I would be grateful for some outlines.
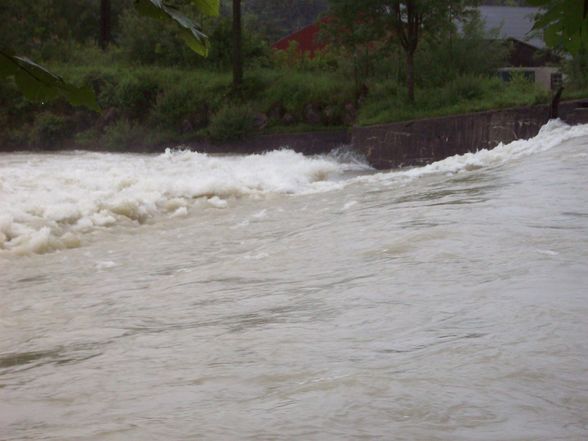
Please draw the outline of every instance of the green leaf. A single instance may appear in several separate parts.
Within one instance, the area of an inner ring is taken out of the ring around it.
[[[11,51],[7,50],[0,50],[0,76],[5,78],[10,76],[14,77],[17,86],[26,98],[32,101],[43,102],[49,101],[62,96],[73,105],[84,106],[92,110],[99,111],[94,92],[88,86],[77,87],[64,81],[61,77],[51,72],[38,64],[27,58],[13,55]]]
[[[588,29],[588,17],[584,15],[586,3],[585,0],[527,0],[530,5],[543,7],[544,11],[535,18],[534,30],[543,29],[545,40],[548,46],[553,47],[562,47],[572,54],[577,54],[584,48],[588,48],[588,34],[585,29]]]
[[[180,30],[180,34],[182,38],[193,51],[205,57],[208,55],[208,50],[209,46],[207,36],[201,32],[197,25],[184,15],[176,8],[170,5],[165,4],[162,0],[135,0],[134,3],[137,11],[142,15],[163,21],[172,23]],[[206,3],[210,3],[217,0],[207,0]]]
[[[547,45],[551,47],[555,47],[559,45],[562,41],[562,37],[560,31],[557,26],[552,25],[544,29],[544,39]]]
[[[553,7],[537,17],[535,23],[534,28],[541,28],[561,19],[562,11]]]
[[[220,10],[220,0],[191,0],[191,3],[195,5],[202,13],[208,16],[219,16]]]
[[[12,59],[13,55],[10,51],[6,50],[0,50],[0,77],[3,78],[14,75],[15,71],[17,70],[17,66]]]

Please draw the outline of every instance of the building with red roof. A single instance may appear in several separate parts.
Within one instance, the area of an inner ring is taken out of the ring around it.
[[[325,42],[320,41],[319,36],[321,25],[330,22],[330,17],[325,17],[319,21],[303,28],[281,39],[272,45],[272,48],[276,50],[287,50],[292,43],[296,43],[297,48],[300,52],[307,53],[311,56],[317,51],[321,50],[326,46]]]

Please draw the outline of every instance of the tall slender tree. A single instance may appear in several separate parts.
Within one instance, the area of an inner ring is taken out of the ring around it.
[[[112,41],[112,21],[111,4],[111,0],[100,0],[100,46],[104,51]]]
[[[355,0],[329,0],[333,14],[343,22],[347,21],[347,28],[341,31],[342,41],[362,39],[362,44],[368,48],[373,40],[386,41],[391,47],[397,45],[404,54],[406,75],[406,84],[408,98],[412,103],[415,99],[415,54],[424,35],[446,38],[448,31],[455,27],[457,21],[461,20],[470,15],[471,7],[477,4],[478,0],[363,0],[359,2]],[[365,33],[366,23],[369,33]],[[349,11],[353,11],[350,16]]]
[[[241,0],[233,0],[233,12],[233,46],[232,51],[233,73],[233,89],[238,90],[242,87],[243,79],[243,68],[242,45],[242,21]]]
[[[397,38],[405,53],[406,59],[407,87],[408,97],[409,101],[414,102],[415,98],[414,89],[415,85],[414,72],[414,55],[418,45],[421,35],[424,16],[424,8],[416,2],[418,0],[407,0],[403,2],[399,1],[393,2],[389,15],[391,20],[392,35]]]

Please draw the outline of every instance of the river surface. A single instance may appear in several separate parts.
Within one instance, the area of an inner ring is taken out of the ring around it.
[[[153,156],[74,152],[49,154],[5,154],[0,157],[0,440],[12,440],[424,440],[588,440],[588,126],[569,127],[554,120],[536,138],[441,161],[428,167],[377,173],[343,150],[321,157],[304,157],[287,150],[249,157],[216,157],[179,150]]]

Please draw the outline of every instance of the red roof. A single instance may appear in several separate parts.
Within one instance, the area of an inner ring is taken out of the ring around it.
[[[326,44],[318,41],[318,37],[321,25],[330,21],[330,17],[326,17],[315,23],[301,29],[279,40],[279,41],[272,45],[272,48],[278,50],[287,50],[292,42],[296,42],[298,46],[298,50],[301,52],[308,52],[313,53],[322,49],[326,46]]]

